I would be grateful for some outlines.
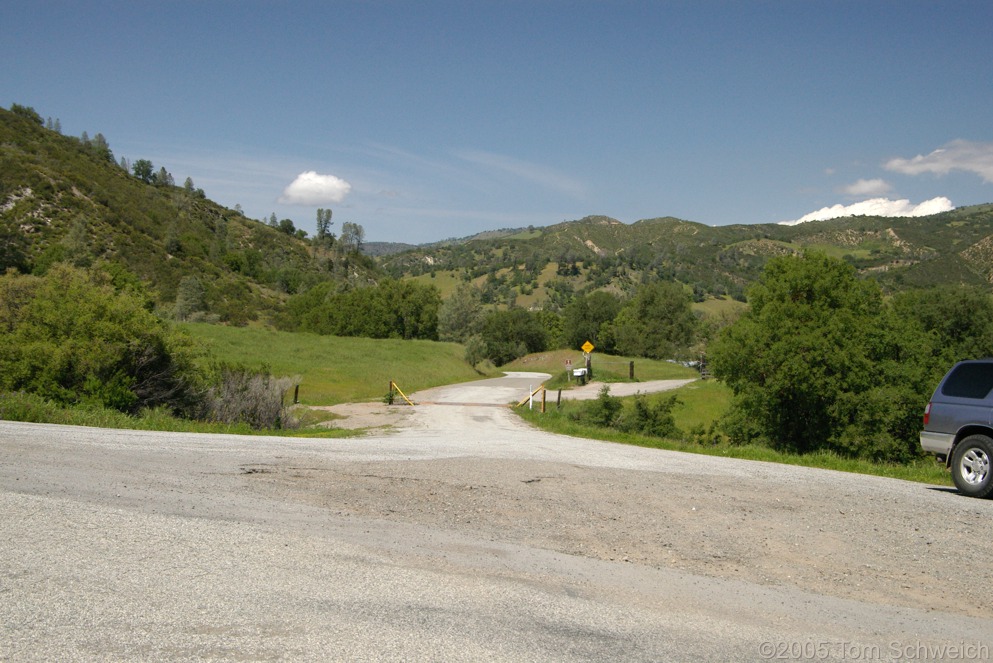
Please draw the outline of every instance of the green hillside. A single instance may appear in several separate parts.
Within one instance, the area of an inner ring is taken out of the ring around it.
[[[240,324],[267,317],[280,309],[287,296],[319,282],[340,277],[342,259],[329,249],[211,202],[190,180],[178,187],[167,178],[152,177],[147,181],[127,171],[115,161],[107,141],[99,133],[91,140],[65,136],[44,126],[28,112],[17,113],[0,109],[0,270],[14,267],[24,271],[42,272],[55,261],[67,261],[84,266],[99,260],[118,262],[146,283],[162,310],[171,310],[184,277],[197,278],[200,291],[199,311],[205,318]],[[376,275],[371,258],[351,255],[347,272],[359,280]]]
[[[919,218],[854,217],[790,226],[776,224],[709,226],[670,217],[647,219],[629,225],[605,216],[596,216],[494,238],[470,238],[464,241],[425,246],[380,258],[383,268],[395,276],[431,275],[441,282],[452,277],[476,282],[492,302],[557,305],[570,294],[601,288],[630,293],[640,283],[656,280],[675,280],[692,289],[698,302],[707,297],[729,296],[740,299],[771,257],[814,249],[853,264],[864,277],[877,279],[888,291],[945,284],[989,285],[993,277],[993,205],[986,204]]]

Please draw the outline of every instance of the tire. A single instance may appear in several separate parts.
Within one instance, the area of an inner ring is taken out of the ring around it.
[[[993,439],[983,435],[972,435],[960,441],[955,447],[952,454],[951,471],[953,480],[959,491],[968,496],[982,498],[990,497],[993,493]]]

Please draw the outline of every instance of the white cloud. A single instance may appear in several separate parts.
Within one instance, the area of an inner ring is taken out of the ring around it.
[[[351,189],[351,184],[333,175],[318,174],[314,171],[306,171],[299,174],[293,182],[285,188],[279,202],[284,204],[313,206],[341,202]]]
[[[812,212],[794,221],[784,221],[781,225],[796,225],[804,222],[825,220],[842,217],[863,215],[870,216],[893,217],[916,217],[929,215],[951,210],[953,206],[952,201],[945,197],[937,197],[915,205],[906,199],[896,200],[891,200],[887,198],[873,198],[846,206],[839,204]]]
[[[891,186],[882,179],[860,179],[855,182],[840,189],[841,193],[858,198],[869,196],[878,197],[887,193],[891,190]]]
[[[983,143],[960,140],[955,140],[925,156],[919,155],[909,159],[893,158],[884,165],[887,170],[910,175],[917,175],[925,173],[933,173],[939,175],[945,175],[955,170],[975,173],[988,183],[993,183],[993,143]]]

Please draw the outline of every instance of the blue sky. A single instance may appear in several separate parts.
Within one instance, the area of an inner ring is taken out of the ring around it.
[[[602,213],[625,222],[670,215],[711,225],[793,221],[834,206],[835,212],[910,213],[993,201],[993,2],[835,1],[752,2],[516,1],[318,2],[199,1],[57,2],[8,0],[0,5],[0,106],[21,103],[60,121],[63,134],[104,133],[116,157],[149,159],[182,182],[188,176],[214,200],[259,219],[274,213],[313,233],[317,207],[332,207],[335,230],[346,220],[363,225],[369,241],[428,242],[502,227],[540,226]]]

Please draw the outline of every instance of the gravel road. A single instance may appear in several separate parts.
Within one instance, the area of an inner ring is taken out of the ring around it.
[[[326,440],[139,432],[0,422],[0,660],[639,660],[986,660],[993,648],[990,548],[993,502],[965,498],[945,488],[835,472],[637,448],[553,435],[533,430],[500,404],[521,399],[541,375],[525,374],[414,394],[415,406],[387,406],[394,427],[360,438]]]

